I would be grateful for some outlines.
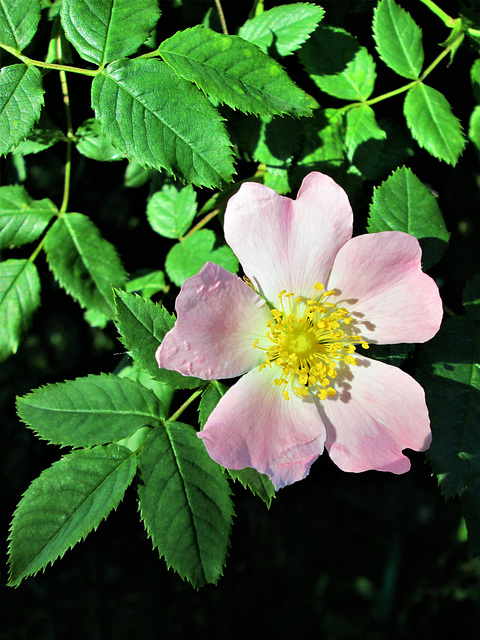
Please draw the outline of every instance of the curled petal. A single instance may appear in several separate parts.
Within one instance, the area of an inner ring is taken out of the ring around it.
[[[359,331],[366,339],[376,343],[420,343],[429,340],[439,329],[443,315],[442,304],[436,283],[421,270],[421,249],[417,239],[406,233],[393,231],[357,236],[345,244],[337,254],[327,288],[339,290],[339,294],[330,300],[346,307],[357,320]]]
[[[283,290],[308,297],[313,295],[313,285],[317,282],[325,282],[335,256],[342,245],[351,238],[353,215],[347,196],[343,189],[327,176],[314,171],[304,179],[295,201],[277,194],[274,190],[256,183],[244,183],[237,194],[230,199],[225,212],[225,238],[238,258],[246,274],[252,281],[260,293],[273,303],[278,301],[278,293]]]
[[[160,368],[172,369],[188,376],[194,376],[204,379],[226,378],[240,375],[264,361],[264,352],[253,347],[254,340],[266,333],[266,323],[271,317],[268,307],[262,299],[241,279],[215,264],[210,262],[205,264],[198,274],[190,278],[184,283],[176,300],[177,322],[167,334],[155,355]]]
[[[243,376],[222,398],[210,416],[203,430],[198,434],[203,440],[210,456],[221,465],[231,469],[253,468],[269,476],[277,489],[302,479],[308,474],[311,465],[322,452],[325,435],[325,431],[314,403],[304,401],[291,392],[288,402],[283,396],[281,388],[274,385],[273,380],[279,373],[273,368],[255,369]]]
[[[332,460],[344,471],[357,472],[369,470],[389,471],[398,474],[406,472],[410,467],[410,461],[401,452],[407,448],[419,451],[427,450],[431,441],[430,422],[423,389],[415,380],[399,368],[366,358],[357,358],[358,364],[339,378],[337,385],[337,395],[322,402],[319,409],[327,432],[325,445]]]

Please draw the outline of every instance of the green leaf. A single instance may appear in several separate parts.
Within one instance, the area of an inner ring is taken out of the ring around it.
[[[270,508],[272,501],[275,497],[275,487],[268,476],[250,468],[246,468],[239,470],[227,470],[232,479],[241,483],[244,488],[248,488],[253,494],[261,498],[268,508]]]
[[[97,75],[92,84],[92,103],[97,118],[101,121],[104,133],[117,148],[130,158],[135,158],[143,165],[152,167],[158,170],[166,169],[199,186],[218,187],[231,180],[233,168],[230,144],[222,119],[212,105],[194,86],[178,77],[165,63],[151,59],[138,59],[133,61],[121,60],[110,64],[104,72]]]
[[[346,115],[346,123],[347,127],[346,132],[345,143],[347,150],[347,157],[352,162],[356,149],[362,144],[369,140],[382,140],[386,139],[386,132],[380,128],[376,120],[374,111],[369,105],[362,105],[348,111]]]
[[[191,377],[185,377],[174,371],[160,369],[155,359],[155,354],[165,335],[175,325],[175,318],[162,305],[156,304],[139,296],[115,290],[116,325],[121,337],[122,342],[136,363],[140,366],[155,379],[166,383],[175,388],[193,388],[205,384],[203,380]]]
[[[480,58],[477,58],[474,62],[472,66],[470,71],[470,75],[473,93],[475,99],[477,103],[480,103]]]
[[[203,267],[206,262],[211,261],[228,270],[235,274],[238,270],[238,262],[232,250],[226,244],[214,249],[216,237],[214,232],[208,229],[201,229],[195,233],[186,237],[180,242],[176,244],[172,247],[167,255],[165,265],[167,273],[170,278],[177,286],[181,286],[186,279],[196,274]]]
[[[40,9],[40,3],[36,0],[0,0],[0,43],[17,50],[22,50],[28,45],[34,36],[41,16]]]
[[[199,423],[202,430],[205,425],[209,416],[221,398],[227,392],[228,388],[227,386],[217,381],[211,381],[203,393],[198,407],[199,419]]]
[[[425,149],[433,156],[454,166],[463,151],[465,143],[460,122],[452,112],[448,101],[442,93],[422,83],[418,83],[407,92],[404,104],[404,112],[407,123],[413,136],[420,146]]]
[[[222,574],[228,546],[233,514],[229,485],[220,466],[209,457],[203,444],[192,427],[179,423],[167,423],[165,429],[156,429],[139,455],[138,464],[140,475],[138,490],[141,517],[154,546],[170,567],[197,588],[209,583],[216,583]]]
[[[154,393],[139,383],[110,374],[100,374],[61,383],[48,385],[35,390],[17,400],[17,409],[20,417],[40,438],[61,446],[86,447],[114,442],[130,436],[141,427],[159,425],[165,417],[165,410]]]
[[[67,550],[83,539],[105,519],[112,509],[116,509],[135,474],[135,457],[128,449],[114,445],[75,451],[56,462],[33,481],[23,496],[15,511],[11,527],[9,554],[10,558],[10,586],[17,586],[23,578],[35,574],[63,556]]]
[[[49,148],[60,141],[68,141],[64,134],[53,122],[43,109],[42,109],[38,123],[34,125],[28,134],[25,140],[20,141],[18,145],[12,149],[11,153],[24,155],[35,154],[45,150]]]
[[[160,15],[157,0],[101,0],[62,0],[61,17],[62,24],[67,38],[75,48],[83,59],[101,66],[119,58],[133,54],[147,39],[154,28]]]
[[[40,282],[37,270],[34,264],[26,260],[11,259],[0,263],[0,361],[5,360],[8,356],[17,351],[21,336],[28,327],[32,316],[40,303]]]
[[[164,237],[178,239],[188,230],[195,216],[197,208],[196,197],[196,193],[191,185],[187,185],[182,188],[175,185],[165,184],[160,191],[155,192],[148,202],[146,211],[148,220],[153,230]]]
[[[480,105],[475,106],[470,118],[469,124],[468,137],[470,141],[474,144],[476,149],[479,154],[480,152]]]
[[[158,52],[179,76],[193,82],[211,98],[247,113],[254,113],[260,115],[289,114],[299,116],[311,116],[311,110],[317,106],[315,101],[292,82],[281,65],[253,45],[239,37],[220,34],[198,25],[192,28],[179,32],[159,45]]]
[[[299,162],[303,172],[307,168],[310,170],[327,170],[332,167],[340,167],[344,162],[346,151],[344,141],[346,135],[343,124],[343,119],[337,115],[337,110],[331,109],[326,109],[315,114],[314,118],[304,121],[305,130],[304,135],[305,142],[302,155]]]
[[[124,181],[124,185],[129,188],[137,188],[142,186],[147,183],[154,173],[154,169],[143,167],[137,160],[130,160],[125,171]]]
[[[5,67],[0,70],[0,155],[5,154],[18,145],[21,140],[25,138],[39,117],[43,103],[43,96],[42,77],[39,70],[33,66],[28,67],[22,64],[16,64]]]
[[[57,210],[54,204],[48,198],[37,201],[31,198],[23,186],[17,185],[0,187],[0,249],[11,247],[18,247],[31,242],[40,237]]]
[[[142,386],[152,390],[160,401],[164,408],[166,414],[168,414],[174,394],[174,389],[170,386],[153,378],[140,367],[135,364],[124,366],[118,373],[119,377],[131,379],[141,384]]]
[[[146,298],[150,298],[161,291],[166,291],[166,284],[164,271],[156,270],[143,275],[139,275],[129,280],[126,285],[125,290],[130,293],[138,293]]]
[[[314,4],[300,2],[276,7],[262,13],[247,21],[238,31],[238,35],[244,39],[254,44],[267,53],[273,46],[280,56],[287,56],[300,47],[315,29],[324,16],[324,9]]]
[[[112,287],[123,287],[126,279],[126,275],[115,247],[103,238],[94,223],[85,215],[78,213],[68,213],[59,218],[49,230],[46,237],[45,249],[49,265],[56,278],[64,289],[84,307],[103,313],[109,317],[113,317],[113,304]]]
[[[98,161],[115,161],[124,159],[124,155],[115,148],[102,133],[102,129],[100,124],[94,117],[85,121],[76,131],[76,147],[78,152],[91,159]]]
[[[480,274],[475,274],[466,284],[463,294],[463,305],[468,315],[473,321],[478,322],[480,321]]]
[[[423,66],[424,56],[422,41],[422,32],[409,13],[402,8],[393,0],[380,0],[374,11],[373,30],[378,52],[383,62],[398,74],[406,78],[415,79],[419,77]]]
[[[401,231],[411,234],[419,240],[422,247],[422,263],[424,268],[428,269],[440,259],[444,252],[450,236],[447,230],[436,198],[431,192],[413,173],[410,169],[403,167],[399,169],[377,188],[375,188],[372,202],[369,213],[368,232],[373,233],[384,231]]]
[[[434,472],[445,496],[449,498],[461,493],[473,483],[480,479],[480,325],[468,317],[458,316],[446,320],[436,337],[420,349],[420,381],[425,388],[428,408],[430,414],[433,439],[428,455]]]
[[[300,60],[314,82],[323,91],[333,96],[347,100],[362,101],[368,99],[372,92],[374,87],[376,76],[374,60],[365,47],[361,47],[355,37],[340,28],[328,26],[320,26],[303,46],[299,53]]]

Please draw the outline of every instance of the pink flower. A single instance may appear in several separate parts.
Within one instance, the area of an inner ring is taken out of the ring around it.
[[[225,214],[225,238],[237,256],[250,283],[209,262],[199,273],[185,282],[176,301],[177,321],[155,354],[160,367],[208,380],[242,376],[223,396],[199,434],[213,460],[230,469],[253,468],[269,476],[277,489],[305,477],[316,458],[327,448],[331,459],[344,471],[358,472],[373,469],[404,474],[411,465],[401,451],[406,448],[424,452],[429,446],[431,438],[429,418],[422,387],[402,370],[355,353],[356,345],[425,342],[438,331],[442,317],[442,305],[437,286],[421,269],[421,250],[417,239],[403,232],[384,232],[352,237],[352,212],[346,193],[330,177],[314,172],[305,177],[295,201],[257,183],[245,183],[229,201]]]

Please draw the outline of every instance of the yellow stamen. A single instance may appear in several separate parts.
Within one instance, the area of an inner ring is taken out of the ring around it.
[[[275,385],[283,388],[284,399],[289,400],[287,388],[289,384],[297,396],[304,397],[312,390],[322,400],[335,395],[336,391],[332,384],[337,375],[337,367],[341,362],[354,367],[358,362],[352,355],[356,350],[355,345],[359,344],[364,348],[369,348],[363,336],[349,334],[348,327],[354,320],[345,309],[325,300],[335,294],[334,290],[325,292],[323,283],[314,284],[315,294],[313,298],[298,297],[294,298],[294,294],[283,289],[279,294],[280,309],[270,309],[273,319],[267,322],[268,331],[266,336],[272,344],[266,348],[259,346],[259,339],[255,340],[253,347],[265,350],[265,360],[260,366],[260,370],[267,366],[277,365],[281,370],[281,375],[274,380]]]

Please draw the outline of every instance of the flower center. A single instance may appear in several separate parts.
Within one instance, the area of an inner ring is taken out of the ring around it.
[[[357,361],[351,354],[355,352],[355,344],[361,344],[365,349],[369,346],[361,336],[353,334],[353,330],[349,326],[353,320],[347,310],[326,301],[335,291],[324,291],[324,286],[318,282],[314,287],[316,292],[312,300],[301,297],[293,298],[293,293],[289,293],[284,290],[279,293],[280,309],[270,309],[273,319],[267,322],[268,331],[266,336],[272,344],[266,348],[260,347],[258,338],[254,343],[254,347],[264,350],[266,357],[260,368],[275,365],[281,369],[280,376],[273,381],[278,386],[283,386],[284,399],[289,400],[287,386],[291,383],[294,392],[301,397],[306,396],[311,388],[321,400],[336,393],[331,382],[337,375],[337,367],[342,362],[348,365],[356,365]]]

